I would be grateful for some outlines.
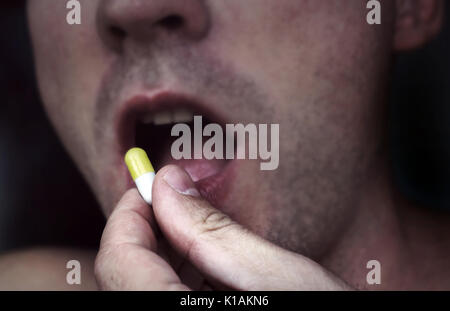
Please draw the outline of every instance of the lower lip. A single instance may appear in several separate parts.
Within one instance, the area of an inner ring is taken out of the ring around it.
[[[198,190],[205,199],[216,208],[223,209],[226,198],[232,185],[236,161],[232,160],[224,161],[221,163],[214,162],[217,160],[191,160],[175,161],[171,163],[178,165],[187,171],[187,172],[191,177],[195,184]]]

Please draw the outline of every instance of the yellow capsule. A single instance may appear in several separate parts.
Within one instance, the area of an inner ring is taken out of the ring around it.
[[[132,177],[136,185],[138,190],[142,197],[148,204],[152,205],[152,188],[153,182],[155,178],[155,171],[146,153],[143,149],[139,148],[132,148],[126,153],[125,158],[125,162]]]
[[[134,180],[143,175],[150,172],[155,172],[155,171],[146,153],[143,149],[139,148],[132,148],[126,153],[125,158],[125,162],[131,175]]]

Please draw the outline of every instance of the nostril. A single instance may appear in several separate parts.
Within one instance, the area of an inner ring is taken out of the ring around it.
[[[122,29],[116,26],[111,26],[109,27],[109,31],[112,35],[112,36],[118,39],[122,39],[126,37],[126,32]]]
[[[182,27],[184,23],[184,21],[182,17],[178,15],[170,15],[162,19],[158,22],[159,25],[169,30],[174,30],[178,29]]]

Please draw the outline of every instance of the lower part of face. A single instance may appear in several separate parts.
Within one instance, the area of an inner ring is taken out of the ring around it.
[[[351,220],[356,208],[361,184],[370,174],[380,140],[380,124],[384,102],[384,81],[389,68],[392,24],[387,17],[381,26],[371,26],[366,23],[367,12],[363,1],[318,0],[263,0],[191,1],[190,10],[179,6],[180,1],[153,0],[153,5],[143,5],[140,14],[127,13],[127,9],[114,10],[113,6],[128,5],[123,1],[81,0],[81,25],[68,25],[65,18],[68,11],[64,3],[51,0],[32,0],[27,4],[39,85],[46,109],[63,142],[97,195],[105,214],[109,214],[120,197],[131,184],[124,168],[116,125],[126,99],[134,94],[155,92],[160,89],[199,98],[203,104],[228,123],[280,124],[279,168],[272,171],[260,171],[259,161],[233,160],[233,174],[226,175],[227,193],[215,204],[239,222],[265,237],[287,248],[313,256],[320,256]],[[155,25],[155,15],[163,7],[189,21],[205,20],[201,34],[190,36],[189,30],[168,28],[165,24]],[[125,28],[120,48],[114,48],[101,32],[111,28],[105,23],[110,23],[118,29]],[[138,27],[149,28],[147,33]],[[134,135],[132,131],[122,135]]]

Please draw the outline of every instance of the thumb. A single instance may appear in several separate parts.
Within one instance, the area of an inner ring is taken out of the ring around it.
[[[172,165],[165,167],[158,172],[153,185],[153,207],[156,220],[162,232],[171,245],[209,279],[235,289],[242,290],[297,289],[322,289],[339,288],[333,277],[319,265],[305,257],[281,248],[252,233],[212,206],[201,197],[189,175],[179,167]],[[290,275],[302,277],[286,277]]]
[[[234,262],[236,258],[235,253],[226,247],[240,241],[242,236],[248,234],[246,230],[226,215],[212,206],[205,200],[201,196],[190,176],[180,167],[173,165],[169,165],[158,171],[153,184],[153,207],[155,218],[161,231],[165,237],[174,248],[208,278],[213,281],[219,281],[221,284],[235,288],[239,286],[226,278],[231,276],[230,271],[236,269]]]

